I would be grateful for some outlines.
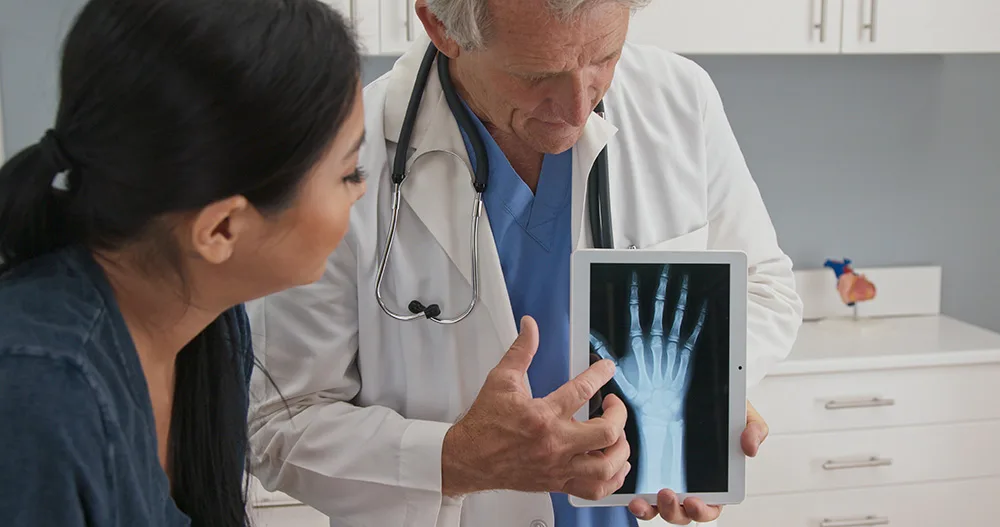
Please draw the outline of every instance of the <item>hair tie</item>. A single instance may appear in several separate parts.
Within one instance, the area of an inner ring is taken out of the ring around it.
[[[41,151],[53,172],[60,173],[71,170],[73,167],[71,160],[54,130],[50,129],[44,134],[38,145]]]
[[[67,173],[74,168],[71,160],[54,129],[49,129],[45,133],[42,139],[39,141],[38,146],[50,170],[54,174],[52,185],[54,189],[66,191],[69,190],[68,185]]]

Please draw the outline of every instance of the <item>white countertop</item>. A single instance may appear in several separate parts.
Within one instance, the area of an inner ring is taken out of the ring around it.
[[[975,364],[1000,362],[1000,334],[945,316],[911,316],[887,318],[831,319],[803,323],[792,351],[786,360],[774,366],[768,375],[791,375],[809,373],[868,370],[893,368]]]

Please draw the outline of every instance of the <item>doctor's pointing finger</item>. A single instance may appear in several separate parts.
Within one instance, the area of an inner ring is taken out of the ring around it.
[[[387,73],[364,88],[366,141],[358,163],[368,175],[368,190],[352,211],[350,229],[318,282],[267,297],[249,307],[258,358],[268,373],[255,373],[251,400],[252,470],[268,489],[280,490],[332,517],[335,525],[439,527],[629,527],[654,514],[673,524],[712,518],[722,512],[697,501],[679,503],[674,489],[662,489],[657,503],[577,508],[569,498],[603,498],[631,484],[636,448],[624,434],[629,409],[616,395],[603,396],[601,417],[580,423],[572,415],[616,375],[614,361],[600,360],[578,377],[569,377],[570,255],[582,248],[729,250],[745,252],[749,269],[747,376],[752,385],[791,350],[803,309],[794,289],[791,261],[779,247],[770,218],[741,153],[712,80],[695,62],[663,50],[628,43],[628,27],[649,0],[416,0],[416,13],[426,32]],[[755,454],[767,424],[755,418],[743,436],[746,454]]]
[[[554,399],[534,399],[522,381],[537,350],[538,328],[529,316],[522,320],[522,332],[496,368],[489,374],[479,395],[469,410],[445,435],[442,456],[442,493],[447,496],[459,496],[481,491],[502,488],[541,492],[559,489],[599,500],[620,487],[627,471],[628,445],[624,438],[625,410],[621,401],[608,400],[606,415],[582,424],[572,420],[573,413],[589,401],[599,388],[612,378],[614,366],[607,362],[597,363],[553,394]],[[595,451],[604,451],[597,455],[590,455]]]

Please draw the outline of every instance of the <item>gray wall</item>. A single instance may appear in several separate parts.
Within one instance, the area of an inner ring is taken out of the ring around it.
[[[740,59],[731,57],[713,57],[700,60],[718,83],[734,128],[774,220],[783,247],[799,268],[818,268],[827,257],[849,256],[860,266],[934,264],[943,266],[943,312],[1000,331],[1000,206],[1000,55],[980,56],[789,57]]]
[[[950,315],[1000,331],[1000,280],[993,268],[1000,265],[1000,108],[1000,55],[980,56],[896,56],[708,57],[696,58],[712,74],[721,91],[734,128],[773,217],[781,242],[799,269],[817,268],[826,257],[851,257],[860,266],[934,264],[944,266],[943,310]],[[3,96],[5,142],[8,154],[36,140],[51,123],[57,97],[56,70],[60,39],[82,0],[0,0],[0,92]],[[391,68],[392,58],[372,58],[365,61],[365,80],[370,80]]]
[[[25,146],[34,143],[53,122],[58,98],[58,67],[62,38],[85,0],[0,0],[0,94],[2,98],[4,146],[8,157]]]

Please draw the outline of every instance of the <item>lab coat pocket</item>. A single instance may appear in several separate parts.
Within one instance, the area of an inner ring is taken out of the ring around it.
[[[709,236],[709,225],[706,224],[701,227],[680,236],[638,248],[644,250],[694,251],[706,250]]]

